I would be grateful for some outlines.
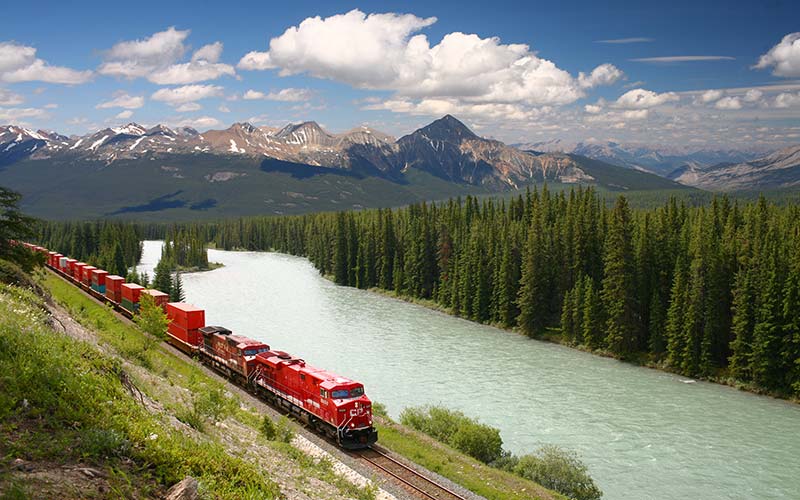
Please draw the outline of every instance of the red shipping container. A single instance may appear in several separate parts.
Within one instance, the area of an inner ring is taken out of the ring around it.
[[[92,272],[97,269],[95,266],[92,266],[88,265],[83,267],[81,281],[87,285],[91,285],[91,282]]]
[[[87,264],[83,262],[77,262],[73,265],[72,270],[72,276],[79,281],[81,281],[82,277],[83,269]]]
[[[200,345],[203,340],[202,335],[199,331],[199,329],[186,329],[172,322],[168,325],[168,334],[186,343],[196,346]]]
[[[92,271],[92,283],[98,286],[104,286],[106,283],[106,277],[109,273],[107,271],[100,269],[96,269]]]
[[[188,330],[201,328],[205,326],[205,321],[204,310],[200,309],[193,305],[181,302],[167,303],[167,315],[170,321]]]
[[[122,298],[127,300],[135,304],[139,302],[140,293],[144,288],[143,286],[133,283],[125,283],[121,285],[121,292]]]
[[[49,252],[48,253],[48,265],[50,266],[54,266],[54,259],[56,255],[56,252],[52,251],[51,251]]]
[[[113,301],[117,303],[121,303],[121,287],[124,282],[124,278],[116,275],[109,275],[105,277],[106,287],[106,297]]]
[[[165,293],[158,290],[150,289],[144,289],[141,293],[147,294],[153,297],[156,304],[162,307],[162,309],[166,309],[166,305],[169,301],[169,295]]]
[[[58,253],[56,253],[54,257],[53,264],[54,267],[59,268],[60,268],[60,259],[64,257],[62,254]]]

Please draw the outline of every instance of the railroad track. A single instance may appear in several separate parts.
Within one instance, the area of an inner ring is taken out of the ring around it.
[[[353,452],[353,456],[365,461],[401,483],[415,494],[424,498],[432,500],[467,500],[466,498],[400,462],[391,457],[377,446],[374,445],[366,449]]]

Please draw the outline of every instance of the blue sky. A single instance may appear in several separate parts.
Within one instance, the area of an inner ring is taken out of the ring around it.
[[[121,123],[188,125],[199,129],[222,128],[241,120],[269,126],[314,119],[335,133],[365,124],[399,136],[444,114],[454,114],[483,135],[511,142],[533,142],[558,138],[570,141],[615,141],[690,147],[729,147],[745,143],[767,147],[800,142],[800,13],[798,2],[546,2],[240,2],[162,2],[79,2],[77,7],[64,2],[14,3],[4,6],[5,22],[0,37],[0,121],[78,134]]]

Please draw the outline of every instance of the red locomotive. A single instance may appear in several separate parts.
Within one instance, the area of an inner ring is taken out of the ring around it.
[[[365,394],[361,383],[306,364],[303,360],[282,351],[273,350],[265,343],[238,335],[223,327],[205,325],[204,310],[186,303],[165,303],[162,292],[143,292],[157,296],[157,303],[163,306],[170,321],[167,333],[168,342],[190,355],[198,357],[201,361],[235,382],[246,387],[268,401],[285,409],[347,449],[356,449],[370,446],[377,441],[377,432],[373,426],[371,401]],[[110,303],[125,316],[132,317],[137,309],[142,286],[124,283],[124,278],[109,275],[104,271],[28,243],[22,243],[31,250],[46,255],[48,267],[101,301]],[[99,274],[103,276],[104,286],[102,292],[91,276]]]

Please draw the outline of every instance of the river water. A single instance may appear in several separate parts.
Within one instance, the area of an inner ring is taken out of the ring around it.
[[[209,251],[209,261],[224,263],[224,267],[208,272],[182,275],[188,301],[206,309],[206,324],[218,324],[304,358],[308,363],[335,371],[363,382],[369,397],[386,405],[391,416],[397,417],[404,407],[438,403],[456,409],[500,429],[505,448],[522,455],[544,444],[554,444],[577,451],[608,499],[800,499],[800,406],[653,370],[633,366],[471,322],[366,291],[337,286],[322,278],[308,260],[276,253]],[[161,242],[146,242],[140,270],[151,272],[160,255]]]

